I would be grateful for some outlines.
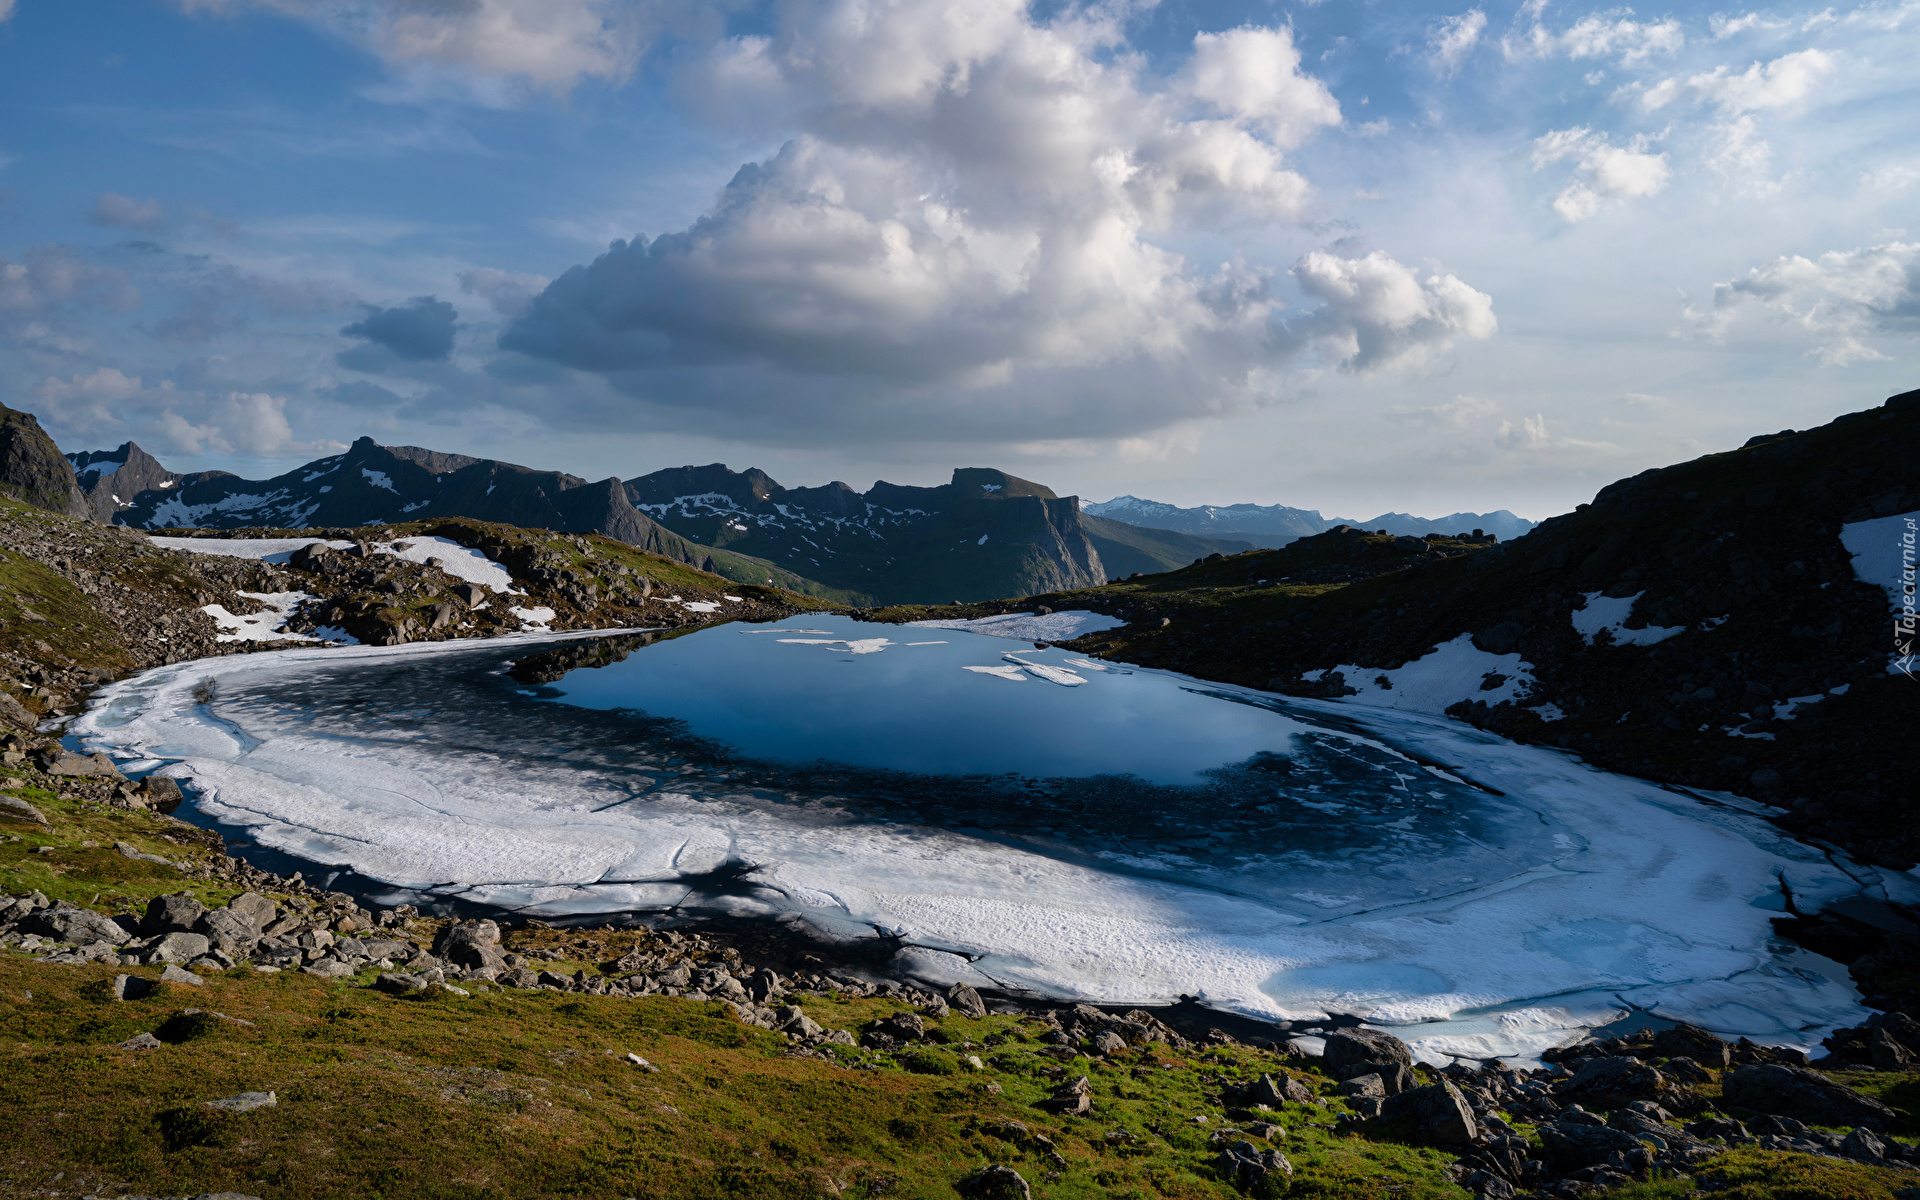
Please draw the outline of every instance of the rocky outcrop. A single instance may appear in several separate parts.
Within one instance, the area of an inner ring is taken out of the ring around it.
[[[135,498],[146,492],[172,490],[186,477],[168,470],[137,444],[130,441],[111,451],[82,452],[68,455],[78,482],[87,497],[93,519],[112,525],[120,512],[133,506]],[[224,476],[223,471],[208,477]]]
[[[76,480],[71,466],[32,414],[0,406],[0,494],[37,508],[69,516],[84,517],[91,512],[89,501]]]
[[[1732,1071],[1722,1083],[1726,1102],[1755,1111],[1786,1117],[1808,1124],[1849,1127],[1860,1126],[1876,1130],[1888,1129],[1898,1122],[1898,1116],[1882,1102],[1862,1094],[1811,1069],[1759,1063]]]

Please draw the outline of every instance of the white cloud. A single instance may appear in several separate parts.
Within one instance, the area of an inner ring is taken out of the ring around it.
[[[1810,49],[1790,53],[1764,64],[1756,61],[1744,72],[1735,75],[1724,65],[1681,81],[1669,78],[1646,91],[1642,104],[1649,110],[1658,109],[1687,93],[1714,106],[1727,118],[1762,110],[1779,109],[1797,105],[1809,97],[1817,85],[1836,65],[1835,56],[1822,50]]]
[[[158,422],[176,452],[196,456],[207,453],[273,459],[301,458],[340,452],[347,448],[343,443],[325,439],[307,442],[296,441],[285,413],[287,398],[262,392],[233,392],[209,399],[196,414],[197,422],[182,416],[171,406],[161,412]]]
[[[1341,123],[1340,107],[1322,82],[1299,72],[1301,58],[1288,29],[1245,27],[1222,33],[1196,35],[1189,68],[1191,93],[1237,120],[1260,128],[1274,146],[1292,148],[1323,127]]]
[[[1464,430],[1481,425],[1499,415],[1499,406],[1493,400],[1464,394],[1437,405],[1416,407],[1397,406],[1389,410],[1389,419],[1401,422],[1410,422],[1447,430]]]
[[[74,322],[85,310],[96,308],[122,312],[140,306],[141,296],[124,271],[93,267],[64,246],[44,245],[28,249],[23,262],[13,262],[0,254],[0,342],[62,356],[84,352],[88,341],[73,331]]]
[[[93,436],[118,428],[122,423],[115,406],[143,392],[142,381],[138,376],[129,377],[116,368],[102,367],[84,375],[77,374],[65,380],[49,376],[35,390],[34,397],[38,415],[50,424],[65,430]]]
[[[1749,313],[1756,312],[1802,329],[1814,343],[1807,353],[1834,367],[1890,357],[1869,343],[1869,339],[1920,333],[1920,243],[1891,242],[1855,250],[1826,252],[1816,259],[1791,254],[1749,271],[1744,277],[1716,285],[1711,312],[1686,309],[1686,315],[1697,330],[1713,340],[1721,340]]]
[[[165,212],[158,201],[142,201],[109,192],[101,194],[88,214],[88,221],[97,225],[139,229],[158,229],[166,224]]]
[[[1622,64],[1636,64],[1656,54],[1672,54],[1684,46],[1685,36],[1679,23],[1671,19],[1649,22],[1634,21],[1628,10],[1585,17],[1560,32],[1551,31],[1540,18],[1546,6],[1544,0],[1532,0],[1524,5],[1512,31],[1501,40],[1504,52],[1511,58],[1564,56],[1575,59],[1610,58]]]
[[[1442,17],[1435,22],[1429,36],[1432,64],[1442,73],[1450,75],[1457,71],[1466,56],[1478,42],[1488,22],[1485,12],[1476,8],[1464,13]]]
[[[1554,210],[1571,224],[1596,216],[1607,201],[1652,197],[1665,189],[1672,175],[1665,153],[1648,153],[1646,139],[1638,136],[1626,147],[1612,146],[1607,134],[1584,126],[1550,132],[1534,140],[1532,155],[1534,170],[1572,159],[1584,178],[1566,187],[1553,201]]]
[[[1430,275],[1423,281],[1414,270],[1377,251],[1360,258],[1348,258],[1316,250],[1304,256],[1291,271],[1306,292],[1324,303],[1295,330],[1327,359],[1352,372],[1420,364],[1449,349],[1457,339],[1485,340],[1498,330],[1491,297],[1472,288],[1453,275]]]
[[[1715,40],[1727,40],[1749,29],[1773,30],[1786,27],[1787,22],[1769,19],[1757,13],[1749,12],[1733,18],[1720,12],[1709,16],[1709,26]]]
[[[1920,183],[1920,159],[1909,162],[1890,164],[1862,172],[1859,177],[1861,189],[1896,196],[1903,195]]]
[[[1121,435],[1273,395],[1270,271],[1235,263],[1205,272],[1158,240],[1189,227],[1216,229],[1304,217],[1310,188],[1282,153],[1342,117],[1326,86],[1304,72],[1289,30],[1244,28],[1195,36],[1189,61],[1165,76],[1149,76],[1137,55],[1116,52],[1117,30],[1076,8],[1042,24],[1021,0],[960,5],[822,0],[789,6],[775,32],[730,40],[707,57],[686,87],[716,113],[756,106],[799,127],[777,154],[739,169],[713,209],[684,231],[618,243],[596,261],[563,274],[502,334],[503,347],[614,377],[630,393],[667,404],[708,403],[716,372],[752,369],[847,381],[821,393],[824,409],[899,412],[904,402],[954,421],[1018,407],[1036,421],[1036,395],[1068,426],[1075,419]],[[787,423],[802,418],[777,385],[760,416]]]
[[[15,0],[0,0],[0,21],[4,21],[10,18],[13,14],[15,7]]]
[[[249,9],[263,9],[307,21],[358,42],[391,65],[401,67],[454,68],[488,78],[523,80],[548,91],[566,92],[587,77],[618,83],[630,76],[648,42],[658,6],[610,0],[178,0],[185,11],[223,14]]]

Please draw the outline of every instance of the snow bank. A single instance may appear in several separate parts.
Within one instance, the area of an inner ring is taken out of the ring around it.
[[[513,590],[509,570],[479,552],[442,537],[412,537],[370,544],[377,553],[424,565],[429,558],[440,558],[442,570],[460,579],[487,587],[499,594]],[[296,550],[321,541],[336,550],[351,548],[355,542],[315,538],[249,539],[155,537],[147,539],[155,546],[198,553],[258,560],[267,563],[285,564]]]
[[[319,641],[323,638],[284,632],[284,626],[302,604],[315,598],[303,591],[275,593],[237,592],[240,597],[256,601],[267,606],[266,611],[254,614],[233,614],[222,604],[211,604],[202,608],[223,631],[215,638],[219,642],[257,641]]]
[[[1624,598],[1606,597],[1602,591],[1583,593],[1584,606],[1571,613],[1572,626],[1590,646],[1602,630],[1609,631],[1613,645],[1630,646],[1643,646],[1656,644],[1684,632],[1686,626],[1664,627],[1649,626],[1639,629],[1626,629],[1625,624],[1644,591]]]
[[[1915,606],[1916,529],[1920,526],[1920,511],[1842,525],[1840,540],[1852,559],[1856,578],[1886,591],[1892,608],[1912,612]]]
[[[1356,703],[1442,715],[1446,708],[1462,700],[1483,700],[1492,705],[1504,701],[1525,702],[1535,682],[1531,666],[1517,653],[1498,655],[1474,647],[1470,634],[1462,634],[1419,659],[1390,670],[1346,664],[1305,673],[1303,678],[1316,682],[1331,672],[1341,672],[1349,686],[1359,689]]]
[[[1016,613],[965,620],[923,620],[908,623],[916,627],[958,630],[991,636],[1030,641],[1067,641],[1092,633],[1123,627],[1126,621],[1085,610],[1071,610],[1046,614]]]

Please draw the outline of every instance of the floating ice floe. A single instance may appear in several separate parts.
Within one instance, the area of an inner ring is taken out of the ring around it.
[[[1087,682],[1085,678],[1069,670],[1043,663],[1031,662],[1012,653],[1003,655],[1004,661],[1017,664],[1038,678],[1063,686],[1073,687],[1082,685]]]
[[[1346,664],[1305,673],[1302,677],[1313,683],[1336,671],[1342,674],[1348,686],[1360,690],[1352,702],[1436,714],[1463,700],[1483,700],[1493,705],[1504,701],[1523,702],[1531,694],[1534,683],[1533,668],[1518,653],[1494,654],[1473,646],[1471,635],[1464,633],[1416,660],[1390,670]]]
[[[1638,629],[1629,629],[1624,626],[1644,591],[1629,597],[1606,597],[1602,591],[1583,593],[1584,607],[1571,612],[1572,626],[1589,646],[1603,629],[1610,634],[1612,644],[1622,646],[1645,646],[1659,643],[1686,631],[1686,626],[1659,627],[1649,626]]]
[[[1039,793],[1018,802],[1033,832],[861,815],[834,792],[760,797],[728,771],[711,781],[649,767],[623,725],[582,746],[583,709],[565,709],[549,727],[532,707],[488,709],[502,648],[474,642],[234,656],[164,667],[108,686],[72,729],[85,750],[168,763],[205,817],[245,828],[255,843],[405,889],[541,914],[622,913],[680,905],[712,873],[753,863],[748,886],[702,893],[701,905],[739,916],[803,921],[830,938],[859,940],[885,928],[916,944],[897,963],[931,981],[961,980],[1098,1003],[1170,1003],[1184,993],[1226,1010],[1280,1020],[1348,1013],[1407,1037],[1423,1061],[1501,1055],[1523,1060],[1634,1007],[1731,1036],[1812,1047],[1827,1030],[1865,1018],[1843,967],[1776,942],[1770,922],[1789,896],[1802,912],[1848,902],[1920,902],[1914,879],[1794,842],[1767,821],[1768,810],[1730,796],[1701,797],[1598,771],[1549,747],[1525,746],[1425,713],[1344,702],[1289,699],[1144,669],[1117,672],[1076,693],[1027,688],[986,703],[950,672],[968,644],[870,661],[887,686],[859,689],[866,672],[714,630],[666,642],[626,661],[637,670],[684,672],[708,637],[734,649],[714,687],[761,694],[778,660],[788,697],[827,679],[887,710],[926,700],[922,723],[966,731],[986,708],[1075,748],[1100,742],[1130,708],[1148,715],[1125,729],[1186,743],[1236,722],[1257,730],[1285,771],[1226,764],[1268,791],[1269,806],[1308,808],[1263,832],[1215,828],[1225,809],[1198,786],[1190,804],[1049,809]],[[1009,663],[966,669],[1021,681],[1029,669]],[[210,707],[194,691],[209,676],[220,685]],[[1080,711],[1103,713],[1097,728],[1074,724]],[[405,738],[385,722],[405,711]],[[756,703],[752,719],[789,705]]]
[[[844,647],[848,652],[857,655],[877,653],[894,644],[884,637],[861,639],[785,638],[777,639],[781,644],[792,644],[834,646]]]
[[[1088,634],[1123,627],[1126,621],[1086,610],[1070,610],[1048,614],[1016,613],[965,620],[923,620],[908,623],[914,627],[958,630],[991,636],[1030,641],[1068,641]]]
[[[1025,682],[1028,674],[1020,668],[1012,666],[994,666],[966,665],[961,668],[965,671],[992,676],[1015,682]]]

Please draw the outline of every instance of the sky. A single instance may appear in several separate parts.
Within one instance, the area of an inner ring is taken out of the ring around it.
[[[139,443],[173,469],[275,474],[364,435],[601,478],[718,461],[793,485],[944,482],[953,466],[994,466],[1094,501],[1125,493],[1180,504],[1281,503],[1348,515],[1511,510],[1536,519],[1569,509],[1614,479],[1869,406],[1920,377],[1920,0],[1631,9],[1570,2],[1169,0],[1160,4],[928,0],[0,0],[0,402],[36,413],[66,451]]]

